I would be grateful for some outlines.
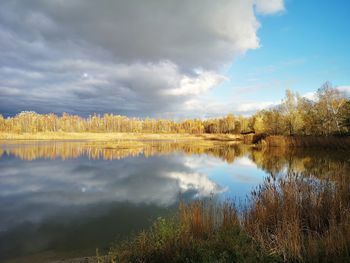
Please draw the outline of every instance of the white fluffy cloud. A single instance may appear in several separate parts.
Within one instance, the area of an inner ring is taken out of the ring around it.
[[[259,103],[253,102],[255,103],[244,103],[239,106],[238,109],[239,112],[252,112],[269,108],[277,105],[279,103],[273,102],[257,102]]]
[[[153,0],[147,1],[74,0],[76,1],[41,0],[15,1],[3,0],[0,14],[0,113],[12,114],[22,110],[35,110],[41,112],[60,112],[65,111],[83,114],[95,112],[111,112],[130,115],[153,115],[157,112],[167,112],[177,116],[177,110],[189,101],[215,87],[226,79],[221,72],[238,56],[250,49],[256,49],[260,46],[257,32],[259,25],[255,13],[271,14],[283,10],[283,1],[241,0],[228,0],[213,1],[209,0],[175,1],[171,0],[159,1]]]
[[[198,116],[205,118],[219,117],[229,112],[234,112],[234,113],[246,116],[253,114],[257,111],[270,108],[278,105],[281,101],[272,101],[250,102],[238,102],[234,100],[227,102],[225,102],[202,100],[193,99],[186,102],[184,106],[185,111],[193,112],[197,112]]]
[[[197,95],[207,91],[213,87],[214,87],[220,83],[224,80],[225,80],[225,77],[221,75],[214,72],[210,72],[206,71],[207,72],[197,72],[197,75],[198,74],[196,78],[190,77],[185,75],[181,77],[174,88],[167,91],[168,94],[177,95]]]
[[[350,97],[350,86],[338,86],[337,89],[341,92],[343,92],[346,96]]]
[[[256,8],[257,12],[264,14],[272,14],[278,12],[280,12],[284,10],[284,4],[283,0],[256,0]]]

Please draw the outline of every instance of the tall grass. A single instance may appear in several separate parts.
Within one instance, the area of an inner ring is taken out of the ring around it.
[[[350,262],[350,200],[349,183],[343,184],[327,180],[321,181],[313,177],[296,174],[290,174],[284,177],[277,177],[272,176],[266,179],[263,184],[253,191],[244,209],[237,209],[233,202],[216,203],[212,202],[198,201],[188,204],[181,204],[176,216],[166,219],[158,219],[150,230],[141,233],[132,239],[113,246],[107,259],[111,262]]]
[[[107,259],[111,262],[222,262],[269,262],[273,257],[266,255],[260,250],[258,245],[245,233],[240,224],[237,211],[231,203],[219,204],[215,204],[211,202],[196,201],[190,204],[181,204],[177,213],[174,217],[166,219],[160,217],[154,224],[150,230],[142,232],[130,241],[126,241],[113,247]]]
[[[252,193],[251,202],[244,213],[243,220],[243,227],[250,236],[260,244],[264,251],[271,254],[281,255],[284,260],[319,262],[323,260],[332,261],[350,259],[350,199],[349,184],[339,184],[333,181],[316,179],[298,174],[291,174],[281,178],[270,177],[266,179],[265,183]]]
[[[305,147],[303,148],[314,147],[328,148],[339,149],[350,149],[350,137],[330,136],[268,136],[266,137],[260,139],[262,140],[257,140],[256,143],[260,142],[263,146],[264,145],[271,147]]]

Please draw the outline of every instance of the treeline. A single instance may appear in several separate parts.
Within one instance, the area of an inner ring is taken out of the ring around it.
[[[75,115],[70,115],[64,112],[61,117],[52,113],[48,114],[38,114],[34,112],[27,111],[20,113],[13,117],[4,119],[0,114],[0,132],[20,133],[55,132],[122,132],[145,133],[189,133],[193,134],[212,133],[240,133],[241,129],[237,129],[243,126],[246,120],[242,117],[235,118],[231,113],[224,118],[207,120],[203,121],[198,119],[193,119],[177,122],[172,120],[162,119],[149,119],[151,118],[142,119],[110,114],[98,115],[96,114],[85,118]]]
[[[330,83],[326,82],[315,94],[315,98],[311,100],[301,96],[297,93],[294,93],[289,90],[286,91],[286,96],[280,105],[269,110],[263,110],[254,115],[252,121],[252,128],[257,133],[265,133],[275,135],[320,135],[343,134],[349,133],[350,129],[350,101],[338,90],[332,87]]]
[[[122,132],[145,133],[189,133],[193,134],[212,133],[228,133],[235,134],[255,132],[256,133],[265,133],[275,135],[325,135],[350,133],[350,101],[336,89],[332,87],[329,83],[326,83],[317,91],[315,100],[311,100],[294,93],[289,90],[286,91],[286,96],[280,105],[268,110],[263,110],[250,117],[236,116],[229,114],[225,117],[205,120],[193,119],[178,121],[163,119],[154,119],[148,118],[142,119],[110,114],[99,115],[95,114],[87,118],[83,118],[77,115],[71,115],[64,113],[60,116],[52,113],[48,114],[39,114],[30,111],[22,112],[13,117],[5,118],[0,114],[0,132],[17,133],[60,132]]]

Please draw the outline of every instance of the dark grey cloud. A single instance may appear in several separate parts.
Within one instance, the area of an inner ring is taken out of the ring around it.
[[[0,13],[0,113],[12,114],[22,110],[35,110],[41,112],[60,112],[64,111],[82,114],[88,114],[94,112],[112,112],[130,115],[147,115],[168,114],[176,116],[179,109],[188,101],[214,87],[225,79],[220,72],[238,55],[248,50],[260,47],[256,32],[259,24],[255,16],[254,6],[263,13],[273,13],[283,9],[283,0],[277,0],[275,6],[265,0],[255,1],[251,0],[191,1],[148,1],[74,0],[70,1],[54,0],[31,0],[25,1],[3,0]]]

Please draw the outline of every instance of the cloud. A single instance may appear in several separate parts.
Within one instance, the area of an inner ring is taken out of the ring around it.
[[[316,101],[317,99],[317,92],[308,92],[304,94],[303,97],[307,99],[312,101]]]
[[[256,9],[258,13],[265,14],[271,14],[279,12],[284,11],[284,1],[282,0],[257,0],[255,1],[256,5]]]
[[[282,101],[273,101],[251,102],[239,102],[239,103],[235,100],[231,99],[226,102],[222,102],[213,100],[207,101],[209,100],[201,100],[193,99],[195,100],[190,100],[185,103],[184,108],[184,112],[196,112],[200,117],[205,118],[209,118],[220,117],[224,114],[230,113],[230,112],[235,114],[247,116],[252,114],[257,111],[270,108],[278,105]]]
[[[192,69],[197,67],[216,68],[229,61],[236,55],[259,46],[259,42],[256,33],[259,24],[255,17],[251,1],[242,0],[213,2],[209,0],[177,1],[160,1],[153,0],[145,2],[116,1],[104,0],[96,2],[91,0],[85,1],[74,1],[74,3],[64,3],[60,1],[45,1],[31,1],[25,8],[34,10],[40,20],[49,20],[52,25],[44,30],[39,28],[40,35],[47,40],[60,38],[64,41],[69,41],[76,38],[106,50],[119,61],[128,63],[141,62],[156,62],[162,60],[169,60],[187,69]],[[25,12],[25,17],[32,17],[33,12]],[[20,8],[27,4],[20,3]]]
[[[277,105],[279,103],[273,102],[266,102],[262,101],[264,102],[245,103],[241,104],[238,108],[238,111],[241,112],[253,112],[269,108]]]
[[[337,87],[336,87],[339,91],[343,93],[347,96],[350,97],[350,86],[339,86]]]
[[[182,77],[176,87],[177,88],[171,89],[169,90],[168,94],[179,95],[197,95],[207,91],[213,87],[214,87],[226,79],[224,76],[217,74],[214,72],[199,72],[197,78],[196,78],[185,76]]]
[[[344,95],[348,97],[350,97],[350,86],[337,86],[334,88]],[[308,99],[312,101],[317,101],[318,99],[318,97],[317,92],[308,92],[304,94],[303,97]]]
[[[257,31],[260,25],[254,12],[269,14],[281,11],[284,3],[276,0],[273,4],[266,1],[239,0],[225,1],[196,0],[190,1],[111,1],[107,0],[95,1],[89,0],[83,1],[39,0],[17,1],[3,0],[0,12],[0,96],[0,113],[13,114],[23,110],[35,110],[39,112],[68,112],[86,115],[95,112],[112,112],[120,114],[144,116],[162,114],[178,115],[178,110],[188,102],[216,87],[226,79],[222,72],[229,66],[236,57],[260,46]]]

